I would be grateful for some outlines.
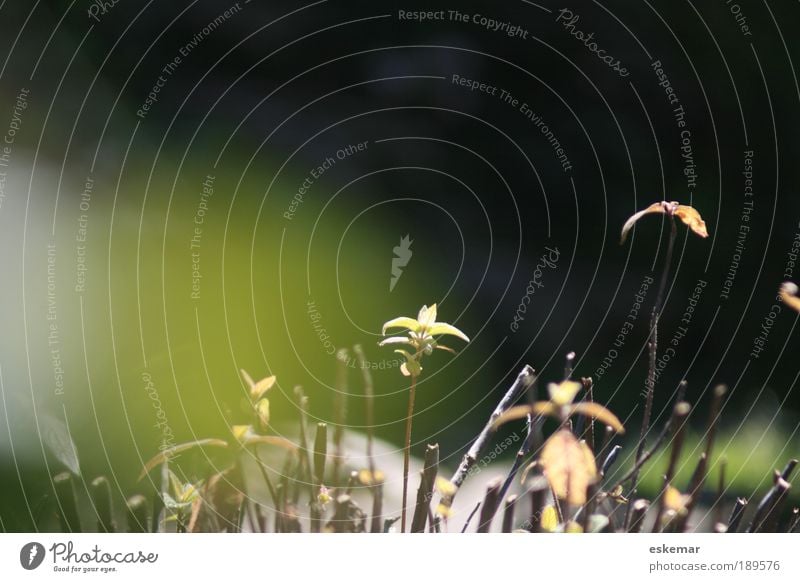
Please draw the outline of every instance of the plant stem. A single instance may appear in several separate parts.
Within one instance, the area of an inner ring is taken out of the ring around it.
[[[409,392],[408,407],[406,426],[404,456],[403,485],[401,523],[401,533],[405,533],[406,529],[407,497],[409,468],[410,464],[410,452],[413,414],[415,397],[417,376],[413,375]]]
[[[439,457],[439,444],[429,445],[426,448],[424,467],[421,473],[421,480],[417,495],[416,505],[411,524],[411,533],[421,533],[425,531],[425,527],[430,513],[430,502],[433,494],[433,490],[438,469]]]
[[[636,468],[632,477],[631,487],[628,498],[632,499],[636,492],[640,467],[639,462],[644,452],[647,436],[650,426],[656,377],[657,338],[658,334],[658,324],[665,290],[671,265],[674,246],[677,234],[677,229],[674,217],[669,213],[670,227],[670,233],[663,270],[656,298],[651,315],[648,345],[649,357],[648,375],[646,383],[645,406],[639,440],[635,460]],[[625,530],[630,523],[631,507],[629,503],[625,518]]]

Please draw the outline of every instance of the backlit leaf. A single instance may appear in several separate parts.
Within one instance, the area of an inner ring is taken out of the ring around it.
[[[263,398],[257,402],[256,407],[255,405],[256,412],[263,427],[265,427],[269,424],[270,416],[270,410],[269,399]]]
[[[435,485],[436,489],[441,495],[446,497],[450,497],[454,496],[457,491],[457,487],[450,481],[444,478],[445,477],[438,476],[435,481]]]
[[[383,324],[382,331],[382,335],[385,335],[387,330],[393,328],[404,328],[413,331],[419,331],[420,325],[418,321],[409,317],[398,317]]]
[[[560,383],[550,383],[548,386],[548,391],[552,402],[558,406],[564,406],[572,403],[575,397],[582,387],[582,383],[571,381],[564,381]]]
[[[424,305],[420,310],[417,319],[421,327],[429,328],[435,323],[437,315],[437,306],[438,305],[434,304],[429,307]]]
[[[708,234],[705,223],[698,211],[691,206],[679,205],[674,212],[674,215],[679,217],[683,223],[687,225],[694,233],[703,238],[707,238]]]
[[[570,431],[562,429],[551,436],[544,445],[540,460],[546,477],[555,495],[573,505],[583,505],[586,501],[587,488],[597,479],[597,471],[594,458],[586,443],[581,444]]]
[[[593,402],[581,402],[570,406],[570,414],[581,414],[588,417],[596,419],[610,427],[620,434],[624,434],[625,430],[618,418],[611,412],[600,404]]]
[[[558,526],[558,517],[554,506],[548,504],[542,511],[540,522],[541,529],[546,532],[555,532]]]
[[[624,244],[627,238],[629,232],[637,221],[647,214],[658,213],[664,214],[666,212],[663,203],[658,202],[651,205],[647,208],[632,215],[625,223],[622,228],[620,244]]]
[[[537,402],[532,405],[520,405],[512,407],[504,413],[499,416],[494,422],[494,427],[496,428],[501,425],[508,422],[525,418],[530,414],[537,416],[550,416],[557,417],[559,412],[559,407],[555,406],[552,402]]]

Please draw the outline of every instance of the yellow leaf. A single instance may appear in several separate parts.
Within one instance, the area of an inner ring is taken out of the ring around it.
[[[624,434],[625,430],[623,426],[617,417],[607,409],[601,405],[593,402],[582,402],[570,406],[570,414],[578,413],[588,417],[595,418],[613,429],[620,434]]]
[[[647,214],[658,213],[664,214],[666,211],[664,205],[666,203],[659,202],[653,204],[647,208],[632,215],[625,223],[622,229],[620,244],[624,244],[629,232],[638,220]]]
[[[557,513],[553,505],[547,505],[542,511],[540,522],[541,529],[546,532],[553,532],[557,529],[558,521]]]
[[[571,521],[566,524],[565,532],[573,534],[576,533],[583,533],[583,527],[575,521]]]
[[[250,394],[252,401],[255,401],[262,397],[269,389],[273,387],[276,382],[276,376],[272,375],[261,380],[251,387]]]
[[[244,442],[245,438],[252,432],[252,425],[231,425],[231,431],[235,439],[240,442]]]
[[[384,482],[385,477],[382,471],[376,470],[374,474],[367,469],[363,469],[358,472],[358,477],[360,484],[367,486],[379,484]]]
[[[436,514],[441,516],[446,519],[452,516],[452,508],[443,503],[439,503],[436,509]]]
[[[508,422],[525,418],[530,414],[537,416],[549,416],[558,417],[559,408],[550,402],[537,402],[532,405],[521,405],[512,407],[504,413],[499,416],[494,422],[494,427],[496,428],[501,425]]]
[[[597,479],[597,471],[594,458],[585,443],[581,445],[571,431],[562,429],[550,437],[545,444],[540,459],[546,477],[555,495],[573,505],[582,505],[586,502],[587,488]]]
[[[689,227],[694,233],[703,238],[707,238],[708,234],[705,223],[697,210],[690,206],[678,205],[677,209],[674,211],[674,215],[679,217],[683,223]]]
[[[263,426],[265,427],[269,424],[270,416],[270,407],[268,399],[264,398],[257,402],[256,407],[256,412]]]
[[[690,495],[681,494],[677,489],[671,486],[668,486],[664,494],[664,504],[666,508],[680,514],[684,513],[691,498]]]
[[[783,302],[796,311],[800,312],[800,298],[797,297],[798,291],[798,286],[790,282],[784,282],[780,289],[780,296]]]
[[[446,497],[450,497],[454,496],[457,491],[457,487],[450,481],[440,476],[436,477],[435,485],[437,490],[441,495]]]
[[[564,381],[558,384],[551,382],[548,386],[548,390],[552,402],[558,406],[564,406],[572,403],[575,397],[580,390],[582,386],[579,382],[569,381]]]

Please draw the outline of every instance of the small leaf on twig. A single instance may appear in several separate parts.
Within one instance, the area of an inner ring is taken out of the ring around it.
[[[582,414],[588,417],[597,419],[613,429],[620,434],[624,434],[625,430],[618,418],[611,412],[600,404],[593,402],[581,402],[570,407],[570,413],[573,414],[575,413]]]
[[[512,407],[507,411],[499,416],[494,422],[494,428],[511,421],[525,418],[530,414],[537,416],[550,416],[557,417],[560,409],[551,402],[537,402],[532,405],[521,405]]]
[[[564,406],[572,403],[575,397],[583,385],[581,383],[567,380],[557,384],[552,382],[548,386],[548,390],[550,397],[552,403],[558,406]]]

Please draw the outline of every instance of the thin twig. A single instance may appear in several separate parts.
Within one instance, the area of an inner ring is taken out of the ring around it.
[[[469,515],[461,531],[461,533],[465,533],[473,517],[481,506],[481,502],[479,500],[475,506],[474,508]]]
[[[504,511],[503,515],[502,530],[503,533],[510,533],[513,531],[515,507],[515,504],[518,498],[516,495],[511,495],[506,499]]]
[[[641,430],[635,458],[635,469],[631,479],[631,487],[628,497],[633,498],[637,489],[640,466],[640,460],[644,454],[647,436],[649,432],[655,388],[658,332],[658,324],[662,308],[663,298],[670,269],[677,231],[675,220],[672,214],[668,214],[670,222],[670,233],[663,270],[656,298],[651,315],[648,345],[649,364],[646,385],[645,404]],[[625,524],[629,524],[630,514],[630,505],[626,513]]]
[[[633,468],[624,476],[615,483],[612,490],[621,485],[630,479],[637,475],[642,466],[648,462],[664,442],[672,429],[673,417],[671,415],[661,431],[652,447],[635,463]],[[676,402],[681,402],[685,394],[687,383],[683,380],[679,385],[676,398]]]
[[[476,462],[494,431],[495,420],[515,403],[531,383],[535,371],[527,364],[518,375],[515,381],[505,394],[489,418],[485,426],[463,458],[459,466],[451,479],[451,483],[458,488],[462,485],[468,474],[470,469]]]
[[[377,481],[373,449],[374,413],[374,388],[372,376],[369,369],[363,349],[360,345],[355,345],[353,349],[360,367],[364,386],[366,429],[366,435],[367,439],[366,448],[367,463],[370,474],[370,491],[373,501],[370,530],[373,534],[381,531],[380,520],[381,504],[382,502]]]
[[[746,508],[748,504],[747,498],[738,498],[735,502],[733,510],[728,522],[727,533],[737,533],[743,517]]]
[[[417,377],[415,373],[412,378],[409,392],[405,439],[404,454],[403,486],[402,499],[401,524],[401,533],[405,533],[406,529],[407,499],[408,485],[408,478],[410,463],[410,452],[412,432],[412,425]]]
[[[664,477],[662,490],[659,496],[658,508],[654,525],[652,530],[655,534],[661,527],[661,519],[664,513],[665,505],[666,491],[670,486],[674,477],[684,440],[684,430],[687,419],[691,410],[691,406],[686,402],[680,402],[674,406],[673,415],[674,434],[669,462],[666,473]]]
[[[340,475],[341,468],[344,460],[344,452],[342,444],[347,413],[347,402],[348,388],[347,375],[348,369],[347,364],[349,356],[346,349],[339,349],[336,355],[337,363],[336,392],[334,398],[334,416],[335,422],[333,432],[334,455],[333,456],[333,473],[331,479],[332,485],[337,488],[341,486]]]

